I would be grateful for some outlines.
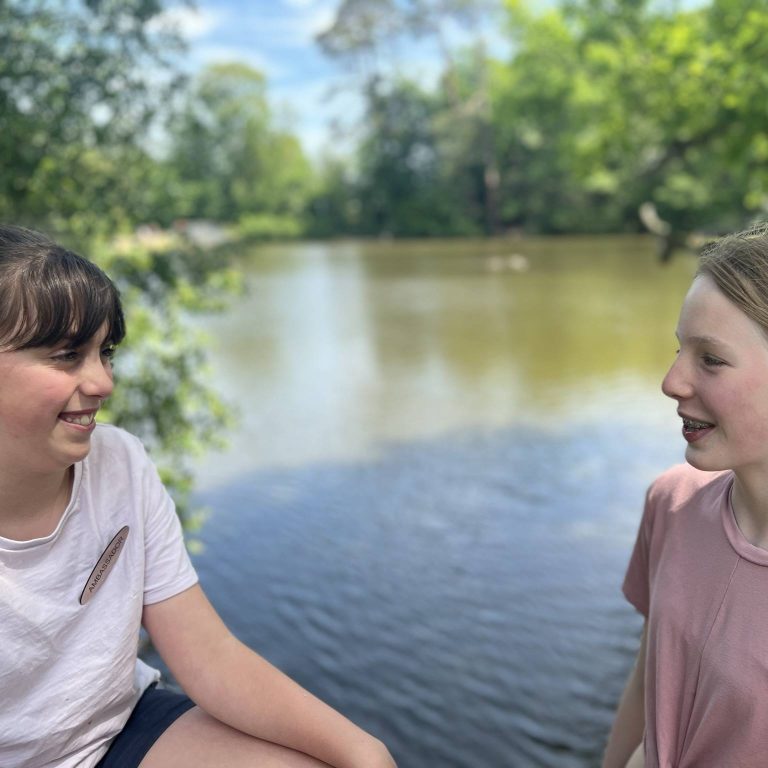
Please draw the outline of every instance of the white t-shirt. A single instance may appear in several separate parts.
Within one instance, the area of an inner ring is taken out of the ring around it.
[[[141,443],[125,431],[101,424],[93,431],[90,455],[75,465],[73,490],[69,504],[55,532],[44,538],[20,543],[0,537],[0,767],[9,768],[89,768],[95,765],[124,725],[140,695],[160,674],[136,658],[142,607],[171,597],[194,585],[198,579],[186,552],[176,511]]]

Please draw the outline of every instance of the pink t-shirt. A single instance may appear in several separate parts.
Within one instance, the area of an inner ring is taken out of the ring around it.
[[[645,680],[646,766],[665,768],[757,768],[768,765],[768,550],[750,544],[737,527],[730,502],[732,472],[704,473],[685,464],[672,468],[658,478],[648,492],[644,514],[623,587],[626,597],[648,620],[648,648]]]

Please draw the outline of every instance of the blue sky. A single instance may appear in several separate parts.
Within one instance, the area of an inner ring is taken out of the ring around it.
[[[314,35],[330,26],[339,0],[198,0],[195,9],[182,5],[170,8],[167,14],[184,35],[189,45],[188,66],[193,72],[209,63],[227,61],[243,61],[262,72],[267,78],[270,102],[283,121],[299,136],[308,154],[317,159],[327,147],[338,149],[338,138],[332,138],[331,123],[335,121],[350,129],[360,111],[360,99],[341,64],[326,58],[314,41]],[[408,51],[407,72],[422,82],[433,80],[440,69],[439,55],[420,45]]]
[[[243,61],[263,73],[267,78],[270,102],[286,123],[299,135],[309,154],[317,156],[327,141],[328,125],[336,110],[343,109],[343,98],[329,99],[329,89],[340,73],[339,67],[324,56],[314,42],[314,34],[330,25],[337,0],[198,0],[195,7],[181,5],[169,8],[165,16],[182,32],[188,43],[188,68],[193,72],[210,63],[234,61]],[[353,98],[351,90],[345,98]]]

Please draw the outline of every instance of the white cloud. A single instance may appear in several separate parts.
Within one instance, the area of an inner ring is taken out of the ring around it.
[[[299,136],[309,156],[318,157],[333,141],[330,125],[349,125],[360,112],[360,97],[357,93],[332,94],[333,76],[339,65],[324,58],[316,45],[315,36],[329,27],[335,17],[338,0],[197,0],[198,11],[179,4],[165,12],[156,23],[158,29],[173,29],[182,35],[189,43],[183,66],[191,75],[212,63],[242,62],[263,73],[267,80],[268,97],[278,121],[286,129]]]
[[[330,27],[335,18],[335,10],[333,5],[325,5],[317,8],[311,16],[307,20],[307,27],[312,37]]]
[[[241,30],[250,30],[256,37],[269,40],[271,44],[283,48],[313,46],[315,35],[329,27],[335,16],[335,2],[306,0],[284,0],[284,3],[291,6],[291,10],[283,11],[276,7],[267,12],[253,8],[249,13],[240,15],[238,25]]]
[[[203,37],[220,26],[224,20],[221,14],[209,8],[197,9],[180,6],[176,6],[167,9],[152,20],[150,24],[150,29],[161,31],[171,31],[179,34],[188,41]]]

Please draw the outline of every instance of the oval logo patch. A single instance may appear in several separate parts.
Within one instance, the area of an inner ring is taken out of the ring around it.
[[[124,526],[109,543],[90,574],[80,597],[79,601],[81,605],[87,604],[103,583],[118,559],[129,533],[129,526]]]

